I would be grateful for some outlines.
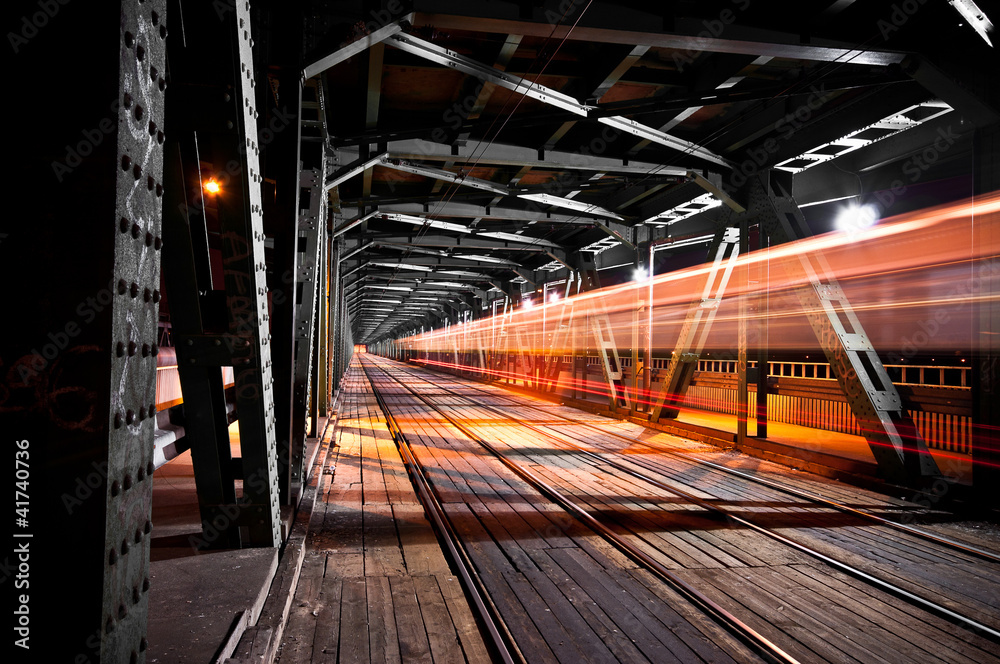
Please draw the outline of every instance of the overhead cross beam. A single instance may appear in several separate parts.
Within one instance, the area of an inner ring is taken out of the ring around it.
[[[477,232],[473,229],[462,225],[430,218],[391,213],[381,213],[383,219],[425,227],[434,228],[462,234],[474,234],[478,237],[483,237],[524,244],[528,244],[551,248],[562,248],[558,244],[544,239],[512,233],[493,231]]]
[[[725,33],[715,37],[706,34],[704,22],[696,18],[674,20],[672,30],[651,32],[648,27],[662,25],[662,16],[636,12],[632,16],[614,21],[615,27],[607,27],[607,16],[591,12],[575,25],[552,25],[548,22],[438,13],[416,12],[413,18],[414,24],[445,31],[465,30],[484,33],[515,34],[558,41],[563,39],[595,43],[637,45],[685,51],[727,53],[824,62],[839,62],[860,65],[885,66],[903,61],[905,54],[882,49],[867,48],[814,37],[804,44],[800,35],[733,24],[726,27]]]
[[[390,36],[386,43],[400,49],[484,80],[588,119],[589,114],[595,107],[582,104],[572,97],[523,78],[486,65],[422,39],[404,33],[397,33]],[[616,129],[728,168],[731,164],[722,157],[696,144],[669,135],[661,131],[621,116],[607,116],[596,119],[601,123]]]
[[[655,174],[670,176],[685,176],[687,168],[672,167],[659,163],[619,159],[575,152],[544,150],[496,142],[485,145],[458,145],[454,146],[421,139],[387,141],[388,157],[394,158],[449,162],[476,163],[482,165],[518,166],[553,170],[586,171],[597,171],[643,175]]]
[[[404,25],[412,24],[414,15],[409,13],[406,16],[352,42],[341,46],[330,53],[308,64],[303,70],[302,75],[303,79],[308,79],[318,75],[335,66],[367,50],[376,44],[382,43],[386,39],[392,35],[402,31]]]
[[[459,260],[486,263],[505,266],[520,266],[518,262],[503,258],[476,254],[458,254],[448,251],[428,249],[404,244],[387,243],[375,241],[365,245],[366,250],[378,248],[394,249],[408,253],[413,253],[437,257],[444,260]],[[428,264],[441,264],[440,261]]]
[[[380,152],[373,156],[367,157],[361,157],[344,166],[333,173],[327,178],[324,186],[325,192],[341,184],[347,180],[359,174],[364,172],[372,166],[382,161],[386,153]]]
[[[384,160],[381,165],[385,167],[477,189],[488,191],[503,197],[510,196],[589,214],[622,220],[622,217],[597,205],[575,200],[546,193],[534,193],[516,190],[499,184],[473,177],[460,173],[455,173],[445,170],[414,164],[404,160]]]
[[[432,212],[435,217],[461,217],[473,219],[495,219],[517,221],[585,225],[592,224],[594,220],[587,218],[534,209],[519,209],[506,207],[488,206],[450,201],[443,201],[433,203]],[[424,205],[417,203],[388,203],[380,207],[380,211],[414,215],[428,213]]]

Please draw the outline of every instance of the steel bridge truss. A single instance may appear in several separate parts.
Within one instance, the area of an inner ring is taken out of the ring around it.
[[[877,462],[881,474],[887,479],[901,483],[920,483],[924,478],[938,477],[939,471],[916,427],[904,409],[901,396],[895,388],[855,312],[824,258],[800,253],[793,278],[804,278],[808,285],[797,288],[795,293]],[[756,221],[774,244],[781,244],[812,235],[793,197],[779,187],[779,194],[772,190],[769,173],[765,172],[750,179],[742,192],[748,202],[745,213],[724,212],[711,252],[713,262],[700,298],[690,307],[649,416],[650,421],[676,417],[691,379],[740,252],[740,222]]]

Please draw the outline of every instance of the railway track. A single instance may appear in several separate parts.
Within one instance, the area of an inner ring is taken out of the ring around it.
[[[486,449],[526,482],[561,506],[634,560],[645,567],[691,601],[760,655],[764,661],[797,664],[797,660],[735,616],[637,547],[625,540],[525,467],[511,460],[456,419],[448,415],[402,383],[398,383],[424,404],[440,413],[449,423]],[[421,494],[434,491],[427,481],[422,467],[409,449],[409,445],[376,386],[372,380],[372,389],[386,413],[394,438],[406,451],[404,457],[420,478],[418,485]],[[449,552],[460,548],[460,544],[454,536],[454,528],[443,522],[438,531],[447,533],[444,539]],[[503,652],[504,639],[500,638],[500,629],[488,633],[498,652]],[[492,612],[486,610],[486,603],[476,599],[474,594],[473,602],[483,618],[493,618]],[[464,581],[474,567],[462,555],[461,574]],[[447,521],[447,514],[441,509],[442,521]],[[435,515],[435,524],[440,523]],[[460,557],[453,555],[453,561]],[[494,620],[502,620],[497,616]]]
[[[991,563],[1000,563],[1000,553],[984,549],[880,516],[869,511],[838,502],[812,492],[787,485],[743,471],[692,456],[683,451],[649,443],[606,427],[578,421],[550,412],[545,412],[545,417],[555,417],[573,426],[588,429],[620,440],[632,445],[638,445],[651,451],[678,459],[750,482],[848,514],[862,518],[866,520],[948,548],[968,554]],[[502,398],[508,399],[517,407],[539,410],[538,405],[504,394]],[[467,385],[477,391],[496,398],[496,393],[488,389]]]
[[[722,519],[733,525],[781,544],[910,604],[919,610],[936,615],[993,644],[1000,643],[1000,632],[994,627],[847,563],[781,533],[720,507],[699,488],[685,489],[679,487],[677,477],[664,477],[663,469],[635,467],[642,462],[623,463],[600,447],[585,448],[570,440],[564,431],[555,430],[554,419],[618,439],[717,473],[723,473],[817,505],[898,530],[908,537],[914,537],[977,559],[995,563],[999,558],[991,552],[947,539],[811,493],[644,442],[617,432],[585,422],[575,422],[527,403],[510,399],[520,408],[534,408],[545,417],[542,424],[521,421],[495,406],[435,383],[435,390],[532,432],[536,439],[557,447],[564,453],[578,455],[594,464],[634,478],[693,506],[709,518]],[[551,481],[512,459],[509,454],[485,438],[480,427],[471,426],[447,411],[450,407],[432,402],[383,368],[379,370],[385,380],[393,381],[424,407],[432,410],[446,422],[493,455],[520,478],[676,589],[755,650],[762,657],[771,661],[797,661],[794,657],[760,632],[749,627],[736,615],[700,591],[691,583],[669,569],[643,546],[623,535],[615,525],[606,523],[607,515],[596,516],[571,498]],[[392,364],[391,373],[408,375],[408,383],[424,379],[414,372]],[[394,437],[406,438],[394,422]],[[368,358],[365,362],[371,367],[381,363]],[[407,456],[419,467],[411,451]],[[371,380],[376,395],[381,392]],[[390,407],[382,402],[388,416]],[[424,475],[422,468],[414,473]]]
[[[637,478],[729,520],[733,524],[752,530],[792,548],[923,609],[933,612],[960,626],[988,636],[1000,644],[1000,631],[958,613],[938,603],[929,600],[836,559],[802,543],[726,510],[715,504],[606,456],[599,455],[547,430],[545,426],[538,426],[511,416],[495,406],[477,402],[478,406],[529,429],[579,454]],[[790,489],[760,478],[753,478],[758,482],[814,502],[852,513],[858,513],[879,523],[900,526],[907,532],[965,552],[971,552],[988,560],[1000,562],[1000,558],[986,551],[974,548],[884,519],[875,515]],[[730,469],[696,459],[688,459],[716,469]],[[469,397],[437,385],[438,388],[459,397]],[[582,425],[610,435],[610,432],[585,423]],[[619,435],[615,435],[631,442],[639,442]]]
[[[499,398],[520,409],[525,408],[536,411],[547,420],[558,419],[565,425],[573,428],[590,430],[602,436],[616,439],[628,444],[630,448],[640,447],[656,455],[661,455],[737,478],[828,508],[866,520],[876,525],[891,529],[992,564],[1000,564],[1000,552],[989,550],[883,517],[870,511],[839,502],[805,489],[786,485],[773,480],[693,456],[690,450],[681,450],[641,440],[637,435],[626,434],[615,430],[616,425],[630,426],[630,423],[610,421],[600,425],[563,416],[518,395],[488,387],[462,382],[461,386],[491,398]],[[595,442],[595,449],[588,451],[615,455],[619,452]],[[539,428],[560,436],[554,423],[547,422]],[[498,413],[503,412],[489,404],[479,404]],[[912,511],[926,511],[925,508],[914,506]],[[444,389],[440,383],[435,383],[435,388]],[[663,470],[651,468],[655,473]],[[640,459],[636,464],[644,465]],[[532,426],[529,421],[526,426]]]

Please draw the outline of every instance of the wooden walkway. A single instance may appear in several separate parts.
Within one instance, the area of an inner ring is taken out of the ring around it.
[[[339,417],[317,493],[303,565],[278,659],[283,664],[306,662],[486,662],[490,659],[457,578],[452,574],[418,500],[365,377],[355,363],[346,376],[338,411]]]
[[[539,492],[445,418],[453,417],[531,471],[801,662],[1000,662],[1000,645],[766,537],[727,523],[659,488],[573,451],[573,445],[597,451],[762,525],[996,629],[1000,629],[1000,566],[793,496],[655,452],[648,444],[768,476],[776,481],[895,518],[913,509],[898,501],[754,459],[496,388],[370,357],[380,367],[370,375],[424,470],[526,662],[760,662],[759,656],[682,595]],[[279,661],[382,661],[490,662],[465,598],[428,524],[366,378],[355,359],[347,379],[335,439],[311,527],[306,559]],[[996,543],[939,523],[939,531],[986,549]],[[514,425],[503,412],[532,423],[534,430]]]

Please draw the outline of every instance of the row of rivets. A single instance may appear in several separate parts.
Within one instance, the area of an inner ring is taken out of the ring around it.
[[[126,353],[126,348],[128,356],[134,356],[137,351],[137,344],[133,341],[129,341],[127,348],[124,342],[119,341],[116,345],[116,355],[119,357],[123,357]],[[145,343],[142,346],[141,353],[143,357],[154,356],[158,355],[158,345],[155,343],[151,344]]]
[[[136,223],[130,223],[125,217],[121,217],[119,223],[119,230],[123,233],[130,233],[134,239],[139,239],[142,234],[141,227]],[[152,246],[156,251],[162,248],[162,239],[158,236],[153,236],[151,232],[146,232],[145,237],[145,242],[146,246]]]
[[[124,416],[119,412],[114,415],[114,429],[120,429],[123,423],[131,425],[137,421],[141,422],[148,417],[152,418],[157,412],[155,404],[150,404],[147,410],[145,406],[140,407],[138,415],[131,409],[127,409]]]

